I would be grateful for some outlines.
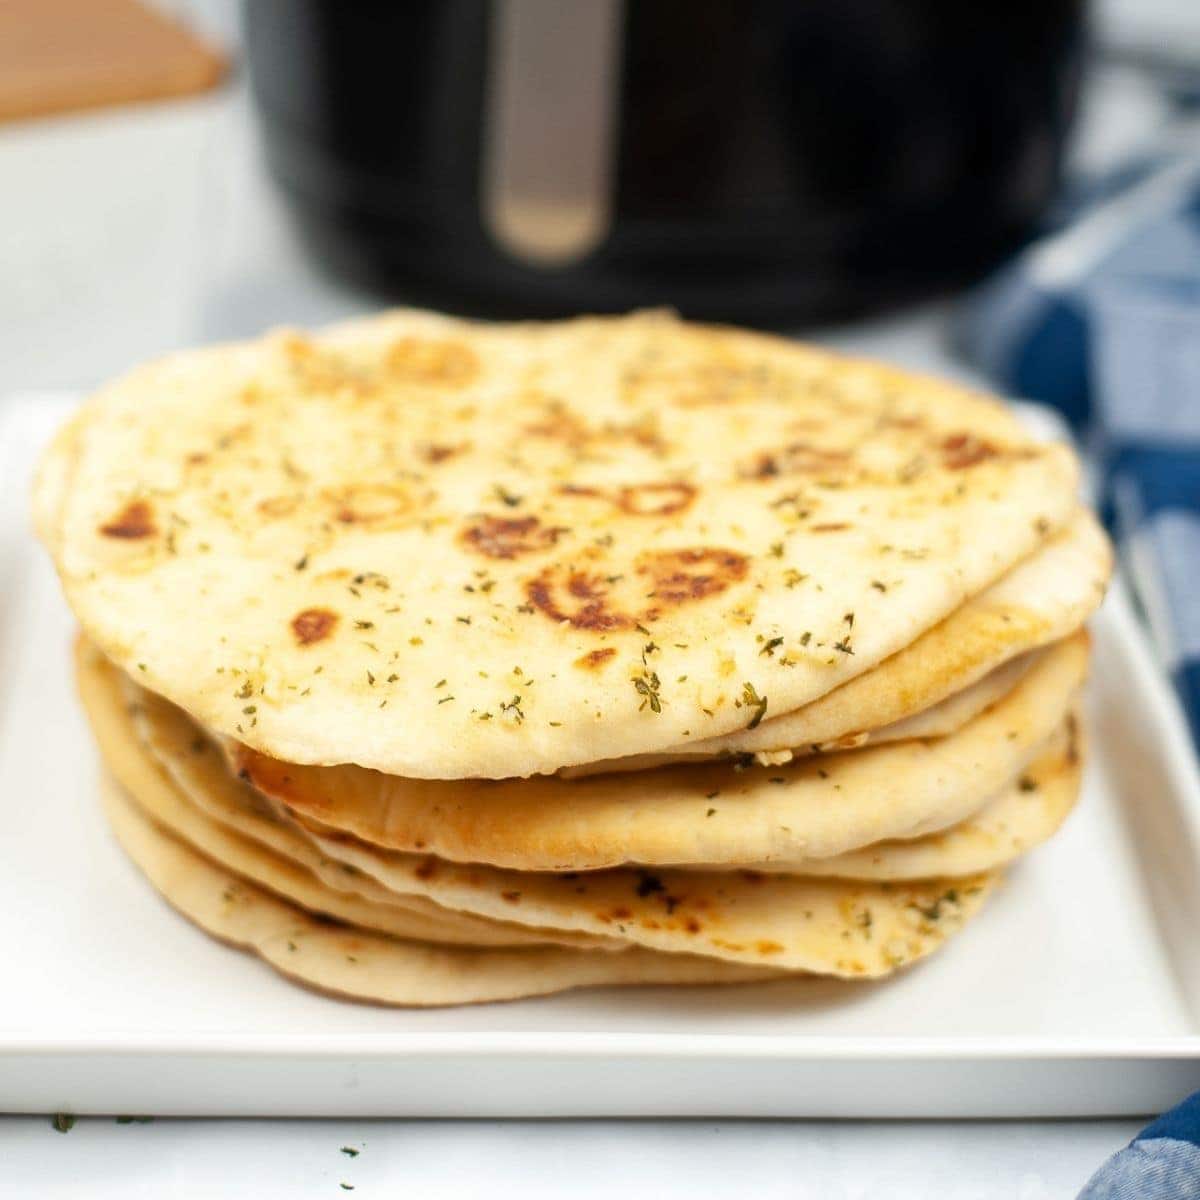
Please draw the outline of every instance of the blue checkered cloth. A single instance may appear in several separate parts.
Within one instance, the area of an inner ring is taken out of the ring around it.
[[[1200,156],[1134,163],[1084,197],[1061,228],[1030,247],[996,275],[969,302],[958,331],[962,350],[1006,392],[1054,405],[1073,423],[1090,457],[1102,510],[1117,542],[1126,573],[1180,697],[1196,746],[1200,750]],[[1200,1096],[1199,1092],[1146,1128],[1132,1143],[1105,1163],[1081,1192],[1079,1200],[1200,1200]]]
[[[1200,157],[1141,162],[1123,170],[1120,180],[1091,190],[1064,227],[1028,248],[982,288],[967,306],[958,334],[963,351],[1007,392],[1054,405],[1077,427],[1098,469],[1102,507],[1120,547],[1126,571],[1181,698],[1198,748],[1200,739]]]
[[[1200,1093],[1194,1095],[1147,1126],[1131,1143],[1106,1161],[1080,1192],[1078,1200],[1200,1200]]]

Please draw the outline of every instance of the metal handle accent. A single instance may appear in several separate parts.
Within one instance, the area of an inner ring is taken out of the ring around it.
[[[585,257],[604,239],[611,221],[612,166],[623,0],[494,0],[483,156],[483,220],[490,233],[509,254],[534,266],[561,267]]]

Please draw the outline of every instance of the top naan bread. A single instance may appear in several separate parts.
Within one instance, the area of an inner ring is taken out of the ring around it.
[[[1004,669],[1017,656],[1066,637],[1081,627],[1103,599],[1112,567],[1112,551],[1106,535],[1091,512],[1080,508],[1046,545],[877,666],[802,707],[762,721],[754,728],[696,741],[655,754],[594,762],[566,770],[563,774],[580,775],[613,770],[640,770],[670,762],[731,754],[776,754],[774,761],[786,761],[793,750],[848,748],[873,740],[946,735],[1005,691]]]
[[[38,525],[83,628],[112,660],[205,724],[276,758],[299,763],[351,763],[414,778],[517,777],[731,733],[805,704],[880,663],[1031,553],[1069,519],[1077,465],[1066,447],[1033,444],[1002,406],[958,387],[766,336],[684,323],[661,313],[545,324],[487,325],[405,311],[343,326],[311,338],[292,333],[174,356],[135,371],[97,394],[46,455],[35,496]]]

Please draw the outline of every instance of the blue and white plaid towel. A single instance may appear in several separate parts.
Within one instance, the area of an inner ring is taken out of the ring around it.
[[[1200,1200],[1200,1092],[1148,1125],[1130,1144],[1106,1161],[1085,1186],[1077,1200]]]
[[[1099,469],[1102,503],[1162,658],[1179,691],[1198,749],[1200,745],[1200,314],[1200,159],[1199,155],[1149,163],[1122,171],[1123,188],[1100,187],[1062,230],[1033,245],[985,285],[967,309],[960,331],[963,348],[1006,392],[1055,405],[1080,429]]]
[[[1073,422],[1090,451],[1105,515],[1116,537],[1127,575],[1144,610],[1160,655],[1178,690],[1198,751],[1200,747],[1200,159],[1200,155],[1127,167],[1121,186],[1100,187],[1064,228],[1028,249],[985,285],[969,305],[960,331],[963,348],[1006,392],[1055,405]],[[1104,1164],[1080,1194],[1081,1200],[1200,1200],[1200,1096],[1199,1092],[1148,1126],[1132,1143]]]

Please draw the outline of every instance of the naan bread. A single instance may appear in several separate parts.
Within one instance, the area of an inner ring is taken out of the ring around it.
[[[894,655],[1044,544],[1075,512],[1076,462],[1067,447],[1034,444],[999,404],[951,385],[762,335],[685,324],[662,314],[524,325],[479,324],[401,312],[335,329],[313,339],[291,334],[174,356],[131,373],[97,395],[44,461],[35,499],[39,526],[82,627],[113,661],[210,727],[285,762],[358,764],[403,777],[433,778],[521,776],[720,737],[803,707]]]
[[[949,737],[931,741],[907,741],[797,760],[784,766],[738,769],[732,764],[708,763],[570,780],[547,777],[526,780],[439,782],[402,779],[354,766],[325,767],[297,766],[234,747],[235,766],[256,788],[303,818],[382,846],[464,862],[484,862],[521,870],[588,870],[630,863],[728,865],[824,858],[892,838],[909,838],[949,827],[975,811],[1012,781],[1041,749],[1064,718],[1085,676],[1088,656],[1088,636],[1082,632],[1048,650],[1006,697]]]
[[[446,863],[425,856],[391,854],[343,839],[310,834],[311,842],[328,862],[350,866],[348,885],[364,880],[404,900],[415,898],[485,920],[525,923],[548,941],[548,930],[600,941],[612,937],[663,952],[687,953],[846,977],[878,977],[927,954],[977,910],[997,880],[986,874],[892,886],[745,873],[610,871],[583,876],[516,872]],[[98,719],[99,743],[111,767],[125,771],[134,798],[166,827],[202,850],[222,851],[229,828],[240,842],[264,837],[265,827],[244,787],[230,773],[212,769],[216,756],[190,751],[196,729],[178,709],[148,695],[139,715],[116,703],[114,693],[86,682],[84,687]],[[243,847],[234,869],[295,899],[294,884],[274,888],[282,872],[264,873],[263,859]],[[310,876],[309,907],[327,912],[326,888]],[[153,780],[129,770],[128,757],[141,758]],[[169,768],[179,787],[163,786],[167,778],[153,762]],[[147,741],[138,747],[138,726],[147,731]],[[295,843],[282,843],[286,855]]]
[[[686,757],[748,752],[765,753],[845,741],[850,745],[909,736],[942,736],[955,728],[953,713],[967,713],[978,697],[964,694],[976,683],[980,684],[1012,658],[1066,637],[1079,629],[1102,601],[1113,566],[1110,543],[1093,515],[1082,508],[1046,546],[881,664],[796,711],[763,721],[756,728],[676,747],[655,757],[639,756],[574,769],[579,773],[608,769],[638,769]]]
[[[836,739],[818,744],[808,744],[785,750],[754,751],[752,758],[761,765],[781,765],[798,756],[859,748],[866,745],[917,738],[941,738],[956,732],[976,716],[1006,695],[1033,664],[1040,651],[1031,651],[996,668],[966,688],[910,716],[873,730],[848,733]],[[747,757],[751,752],[726,749],[717,753],[701,752],[698,747],[693,751],[683,748],[657,755],[638,755],[567,768],[558,772],[559,778],[570,779],[612,772],[634,772],[677,763],[708,761],[721,757]]]
[[[1030,652],[995,669],[966,688],[908,717],[860,734],[848,734],[838,739],[822,743],[816,747],[802,747],[800,751],[823,752],[851,749],[870,744],[918,739],[934,739],[950,736],[987,709],[1002,700],[1047,651],[1041,650]]]
[[[326,857],[287,823],[274,818],[248,787],[231,778],[219,753],[177,709],[128,683],[125,695],[120,675],[96,651],[80,643],[76,654],[77,678],[84,707],[107,767],[116,781],[148,816],[206,856],[284,898],[349,923],[406,938],[481,946],[505,946],[553,943],[614,948],[616,940],[534,930],[508,923],[497,923],[446,910],[421,896],[398,897],[353,868]],[[188,800],[204,799],[203,814]]]
[[[884,841],[830,858],[761,865],[768,870],[794,872],[814,877],[830,877],[869,880],[893,880],[964,876],[1001,868],[1053,836],[1079,800],[1082,769],[1083,732],[1077,712],[1072,712],[1045,748],[1005,790],[968,818],[945,830],[913,839]]]
[[[515,872],[384,851],[347,836],[330,836],[310,827],[309,834],[325,854],[358,868],[401,894],[415,890],[438,898],[439,904],[497,918],[513,913],[534,925],[590,933],[610,932],[636,945],[668,952],[688,952],[743,963],[757,963],[847,978],[879,978],[930,953],[975,914],[1000,881],[999,872],[979,872],[959,877],[871,882],[742,871],[614,869],[584,873]]]
[[[561,947],[473,949],[399,940],[353,927],[330,924],[230,872],[155,826],[113,784],[104,789],[106,811],[123,848],[169,905],[217,939],[253,952],[287,978],[328,994],[386,1005],[428,1007],[508,1000],[590,986],[707,984],[761,981],[785,977],[781,972],[677,954],[667,955],[634,949],[614,953]]]

